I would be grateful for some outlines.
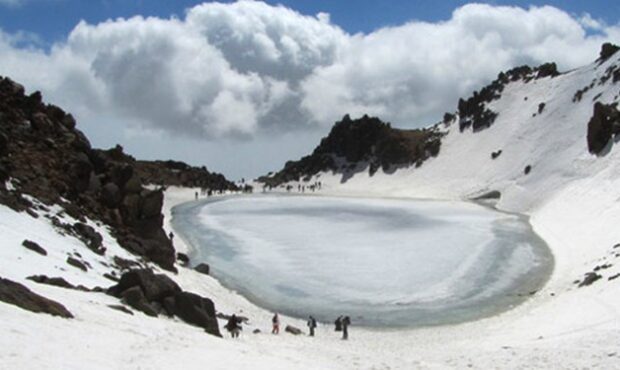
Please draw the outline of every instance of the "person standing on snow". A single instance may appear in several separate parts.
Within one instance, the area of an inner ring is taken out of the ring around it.
[[[336,319],[334,323],[335,325],[335,331],[342,331],[342,315]]]
[[[314,317],[313,316],[309,316],[309,319],[307,323],[308,326],[310,331],[310,336],[314,336],[315,330],[316,326],[317,328],[317,323]]]
[[[272,319],[272,334],[278,334],[279,332],[279,318],[277,313],[276,312]]]
[[[229,319],[225,327],[231,334],[231,338],[235,338],[239,337],[239,334],[241,330],[240,321],[236,316],[234,313]]]
[[[345,316],[342,320],[342,327],[343,335],[342,339],[345,340],[349,339],[348,338],[348,326],[349,326],[351,322],[349,316]]]

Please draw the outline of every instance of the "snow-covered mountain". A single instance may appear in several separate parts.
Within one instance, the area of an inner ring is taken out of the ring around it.
[[[475,368],[618,368],[620,333],[620,236],[617,226],[620,222],[620,150],[615,149],[619,124],[617,105],[620,93],[620,52],[612,45],[605,45],[597,61],[579,69],[558,74],[552,63],[533,69],[521,67],[499,75],[495,82],[459,103],[456,114],[447,114],[444,121],[425,130],[397,130],[372,118],[360,119],[373,133],[356,130],[356,120],[345,119],[335,137],[328,137],[307,159],[289,163],[283,171],[262,180],[284,191],[320,183],[320,192],[329,195],[462,199],[489,198],[499,210],[528,214],[535,231],[548,243],[555,260],[555,270],[546,286],[521,305],[498,316],[459,325],[387,332],[354,328],[350,342],[342,343],[326,325],[319,328],[316,338],[267,335],[271,314],[221,286],[215,279],[174,263],[175,273],[165,271],[120,247],[118,229],[106,222],[123,214],[99,211],[100,206],[90,204],[92,211],[81,214],[72,204],[89,206],[89,197],[67,199],[60,190],[52,195],[56,203],[35,196],[49,194],[38,188],[36,178],[20,167],[23,182],[16,181],[11,168],[0,168],[4,199],[0,208],[0,277],[19,283],[38,294],[62,304],[74,318],[64,318],[34,313],[0,301],[0,364],[9,368],[127,368],[348,369]],[[117,298],[91,289],[115,284],[106,274],[123,271],[122,261],[149,267],[179,285],[170,289],[211,297],[219,314],[237,313],[250,319],[239,341],[207,335],[202,328],[185,324],[182,315],[153,317]],[[164,230],[168,233],[172,205],[194,199],[196,189],[169,189],[163,197]],[[2,148],[37,148],[42,153],[54,149],[55,142],[19,143],[7,134],[0,138],[0,157],[6,154]],[[46,279],[28,278],[40,274],[63,279],[77,289],[38,283]],[[91,234],[97,232],[106,253],[89,247],[82,234]],[[43,128],[63,122],[50,107],[52,119],[31,121]],[[78,149],[83,140],[72,132],[77,138],[64,137],[61,145]],[[186,252],[189,247],[178,235],[173,241],[177,252]],[[303,328],[303,321],[284,317],[282,322]],[[64,167],[50,160],[56,179]],[[114,178],[112,167],[100,173],[103,179]],[[47,254],[36,253],[26,239],[39,245]],[[131,192],[124,183],[120,190],[124,200]],[[69,258],[80,261],[85,270],[67,262]],[[24,123],[21,131],[33,129]],[[19,189],[29,183],[28,192]],[[264,333],[249,334],[257,328]]]

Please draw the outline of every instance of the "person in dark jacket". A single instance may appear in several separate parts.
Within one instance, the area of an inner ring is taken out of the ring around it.
[[[348,326],[349,326],[351,322],[349,316],[345,316],[342,320],[342,327],[343,335],[342,339],[345,340],[349,339],[348,338]]]
[[[241,325],[240,324],[241,320],[238,319],[234,313],[229,319],[225,327],[231,334],[231,338],[235,338],[239,337],[239,334],[242,329]]]
[[[335,323],[335,331],[342,331],[342,316],[340,316],[335,320],[334,325]]]
[[[314,337],[315,329],[317,327],[317,323],[315,318],[313,316],[309,316],[309,320],[308,320],[307,324],[309,328],[310,333],[309,335]]]

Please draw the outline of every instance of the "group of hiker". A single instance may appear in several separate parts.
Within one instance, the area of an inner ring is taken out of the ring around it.
[[[242,329],[241,325],[242,319],[233,314],[229,319],[225,327],[230,333],[232,338],[238,338]],[[344,316],[340,315],[335,321],[335,331],[342,332],[342,340],[348,340],[348,327],[351,323],[349,316]],[[272,318],[272,334],[279,334],[280,326],[280,321],[279,316],[276,312]],[[309,316],[307,323],[309,330],[309,336],[314,336],[317,325],[317,321],[313,316]]]

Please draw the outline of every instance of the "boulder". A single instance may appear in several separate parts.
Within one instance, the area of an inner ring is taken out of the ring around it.
[[[601,63],[608,59],[613,55],[620,49],[617,45],[610,43],[604,43],[601,47],[601,48],[598,60]]]
[[[88,153],[92,149],[89,141],[86,137],[81,131],[77,130],[73,130],[72,133],[71,146],[75,149],[81,152]]]
[[[146,314],[153,317],[157,317],[157,313],[155,309],[150,305],[145,296],[143,292],[138,285],[124,291],[123,291],[122,295],[123,301],[133,308]]]
[[[120,205],[120,209],[125,225],[132,226],[135,222],[140,216],[140,203],[141,199],[138,194],[129,194],[123,198],[122,204]]]
[[[72,228],[78,235],[79,239],[83,241],[89,249],[98,254],[103,255],[106,249],[102,246],[103,238],[94,228],[90,226],[80,222],[76,222]]]
[[[72,130],[75,128],[76,124],[75,118],[70,114],[66,114],[68,115],[65,115],[61,121],[61,122],[64,126],[70,130]]]
[[[172,296],[181,291],[181,288],[171,279],[165,275],[161,274],[155,274],[152,270],[146,269],[140,269],[138,270],[132,270],[123,274],[119,282],[116,286],[111,287],[108,291],[109,294],[119,297],[123,292],[136,286],[140,288],[148,301],[156,301],[163,300],[165,297]]]
[[[28,280],[31,280],[41,284],[50,285],[69,289],[77,289],[76,287],[68,282],[64,279],[60,277],[50,278],[44,275],[36,275],[27,277]]]
[[[46,114],[39,112],[32,114],[31,120],[31,124],[34,129],[40,131],[48,131],[52,129],[53,128],[53,124]]]
[[[133,315],[133,312],[122,305],[108,305],[108,307],[115,310],[120,311],[127,314]]]
[[[607,145],[617,130],[617,128],[620,124],[620,114],[615,105],[608,105],[596,102],[593,109],[593,114],[588,124],[587,137],[588,149],[591,154],[599,154]]]
[[[122,195],[119,187],[114,183],[110,182],[105,184],[101,190],[101,200],[106,207],[111,208],[116,208],[122,200]]]
[[[90,184],[91,174],[93,171],[93,166],[89,159],[87,155],[83,153],[78,153],[75,158],[71,166],[70,175],[76,189],[80,193],[88,189]]]
[[[577,286],[580,287],[588,286],[590,285],[596,281],[602,278],[602,276],[597,273],[593,272],[589,272],[587,273],[586,273],[584,278],[583,281]]]
[[[63,305],[59,303],[39,295],[33,292],[23,285],[4,278],[0,278],[0,301],[17,306],[23,309],[38,313],[44,313],[65,318],[73,318],[73,316]]]
[[[69,256],[66,261],[66,263],[70,265],[80,269],[86,272],[88,269],[84,263],[70,256]]]
[[[141,193],[141,205],[140,214],[142,218],[152,218],[161,216],[161,211],[163,204],[163,192],[160,190],[148,191],[150,190],[146,190]]]
[[[126,183],[130,180],[134,173],[132,165],[122,164],[118,164],[111,167],[109,171],[109,175],[111,182],[115,183],[119,188],[125,187]]]
[[[25,240],[22,242],[22,246],[44,256],[48,255],[47,254],[46,250],[40,246],[40,245],[35,242],[29,240]]]
[[[294,335],[298,335],[302,334],[302,331],[300,329],[290,325],[287,325],[285,328],[285,332],[286,332],[290,333]]]
[[[194,270],[203,274],[208,275],[209,275],[210,271],[210,267],[208,264],[204,263],[201,263],[195,267]]]
[[[202,297],[196,294],[188,292],[179,292],[175,295],[174,314],[186,322],[203,328],[209,333],[221,337],[213,303],[210,299]]]
[[[187,265],[189,262],[189,257],[184,253],[178,252],[177,255],[177,260],[184,265]]]

